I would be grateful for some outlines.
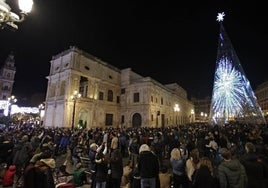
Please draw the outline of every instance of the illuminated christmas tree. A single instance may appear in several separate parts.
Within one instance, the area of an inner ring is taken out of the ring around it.
[[[210,110],[210,119],[212,124],[217,124],[222,125],[228,123],[232,121],[240,122],[250,124],[266,124],[262,111],[260,107],[257,102],[255,95],[251,87],[250,83],[245,74],[238,58],[234,50],[230,40],[225,31],[222,22],[225,15],[224,13],[219,13],[217,17],[217,21],[220,22],[220,28],[218,46],[216,66],[214,78],[214,82],[211,105]]]

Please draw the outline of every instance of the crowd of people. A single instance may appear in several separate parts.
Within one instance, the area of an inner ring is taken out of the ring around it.
[[[101,128],[81,129],[37,127],[30,125],[7,127],[0,132],[0,149],[5,152],[0,152],[1,171],[0,175],[2,187],[7,186],[31,188],[51,188],[65,186],[79,187],[89,183],[91,188],[118,188],[122,187],[129,188],[144,188],[149,187],[154,188],[197,188],[201,187],[212,188],[264,188],[268,187],[268,130],[266,125],[252,125],[235,123],[218,126],[201,123],[195,123],[179,126],[156,128],[145,127],[131,128],[117,128],[111,127]],[[66,155],[66,162],[56,167],[56,157]],[[74,172],[67,172],[66,165],[68,161],[74,166]],[[87,158],[89,162],[85,167],[82,158]]]

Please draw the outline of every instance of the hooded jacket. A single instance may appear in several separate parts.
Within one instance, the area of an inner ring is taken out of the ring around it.
[[[41,188],[55,188],[54,180],[53,178],[52,169],[55,168],[55,161],[53,158],[49,158],[47,159],[41,159],[41,160],[36,162],[34,166],[35,168],[35,179],[34,179],[36,187]]]
[[[15,165],[11,165],[6,172],[2,181],[2,186],[5,187],[13,185],[13,182],[14,176],[16,172],[16,167]]]
[[[248,180],[244,166],[237,160],[230,160],[228,161],[224,161],[219,165],[218,169],[220,185],[221,188],[245,188],[247,185]]]

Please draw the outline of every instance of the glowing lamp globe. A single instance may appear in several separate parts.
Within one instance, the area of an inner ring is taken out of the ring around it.
[[[20,0],[18,1],[19,7],[22,12],[27,14],[27,13],[31,12],[33,4],[33,0]]]

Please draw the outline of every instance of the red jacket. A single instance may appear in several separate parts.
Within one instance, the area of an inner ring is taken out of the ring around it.
[[[14,176],[16,172],[16,167],[15,165],[11,165],[6,172],[2,181],[2,186],[5,187],[13,185]]]

